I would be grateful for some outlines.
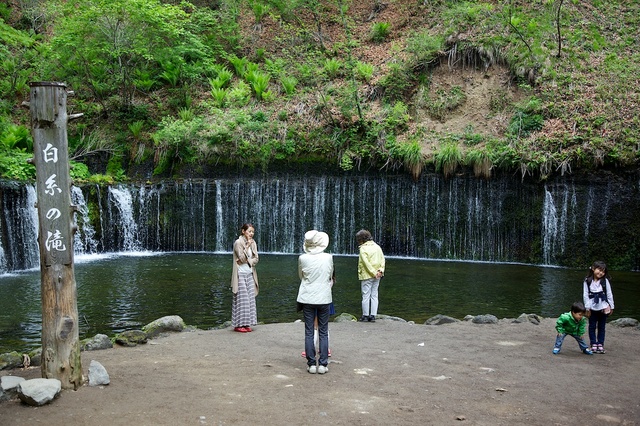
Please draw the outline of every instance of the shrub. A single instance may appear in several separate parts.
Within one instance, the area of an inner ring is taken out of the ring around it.
[[[291,95],[295,92],[296,86],[298,82],[296,78],[294,77],[287,76],[283,76],[280,81],[286,94]]]
[[[263,100],[263,96],[266,91],[270,81],[271,76],[266,73],[258,71],[249,71],[246,76],[247,80],[253,89],[257,99],[259,100]]]
[[[225,89],[221,88],[212,88],[211,93],[214,100],[214,103],[217,107],[221,108],[224,106],[227,93]]]
[[[403,63],[391,63],[389,66],[389,73],[380,80],[380,85],[384,90],[384,97],[388,100],[393,101],[402,99],[409,88],[412,84],[412,77],[405,67]]]
[[[358,61],[355,66],[355,74],[356,78],[363,81],[368,82],[370,81],[374,71],[374,66],[370,64],[365,63]]]
[[[344,66],[343,62],[338,59],[334,58],[329,58],[324,61],[323,68],[328,78],[333,79],[339,76],[341,72],[341,68]]]
[[[542,129],[543,125],[543,117],[541,113],[541,101],[533,96],[523,104],[516,107],[516,111],[513,117],[511,119],[507,131],[510,135],[517,138],[526,136],[535,131]]]
[[[371,40],[378,43],[382,42],[389,36],[390,32],[390,24],[386,22],[377,22],[372,25],[371,32]]]
[[[141,135],[142,129],[144,125],[144,121],[140,120],[139,120],[132,123],[128,124],[128,127],[132,134],[134,138],[135,139],[139,139]]]
[[[445,177],[451,176],[462,162],[462,153],[457,143],[451,142],[446,142],[440,146],[440,149],[435,154],[435,165],[437,171],[442,171]]]
[[[469,166],[473,167],[475,177],[490,178],[491,176],[491,171],[493,164],[489,155],[486,150],[482,149],[474,149],[467,152],[466,157],[466,162]]]
[[[410,117],[408,113],[408,108],[406,104],[398,100],[391,108],[387,108],[387,113],[386,117],[384,121],[385,127],[391,130],[406,130]]]

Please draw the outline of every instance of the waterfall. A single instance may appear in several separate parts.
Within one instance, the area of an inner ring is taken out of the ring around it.
[[[552,194],[548,190],[545,185],[545,196],[543,208],[542,221],[543,242],[542,247],[544,264],[548,265],[552,264],[552,256],[558,231],[558,222],[557,211]]]
[[[5,272],[22,269],[30,269],[37,268],[39,264],[39,250],[37,238],[38,232],[38,220],[36,207],[36,191],[33,185],[29,184],[15,188],[15,192],[3,190],[0,202],[3,214],[1,230],[2,230],[2,259],[0,263],[0,272]]]
[[[74,235],[74,254],[96,254],[98,251],[98,242],[95,238],[96,233],[95,229],[91,223],[89,216],[89,209],[87,205],[83,194],[80,188],[72,185],[71,192],[71,198],[72,202],[76,207],[76,214],[74,215],[75,223],[77,230]]]
[[[325,231],[330,237],[329,251],[335,254],[358,254],[354,235],[360,228],[369,229],[387,255],[420,258],[583,266],[598,258],[620,260],[631,269],[640,267],[640,225],[636,219],[640,211],[636,176],[612,178],[598,175],[580,180],[560,177],[540,184],[507,177],[484,180],[466,177],[445,180],[441,176],[425,174],[417,183],[402,175],[350,176],[286,175],[177,181],[112,186],[103,190],[96,185],[72,188],[72,200],[77,206],[76,253],[136,251],[174,251],[229,252],[243,222],[253,222],[260,253],[300,253],[304,231],[315,228]],[[38,261],[35,191],[32,185],[7,185],[0,182],[1,205],[3,216],[0,226],[0,272],[37,267]],[[599,244],[611,238],[615,239],[613,244]]]
[[[119,236],[121,240],[118,248],[117,246],[118,251],[139,251],[141,248],[137,239],[138,225],[134,218],[133,207],[133,202],[131,193],[129,189],[121,186],[109,188],[109,198],[119,214],[119,218],[116,219],[119,226]]]

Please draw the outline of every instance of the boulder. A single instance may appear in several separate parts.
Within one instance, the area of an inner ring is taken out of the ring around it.
[[[488,314],[484,315],[479,315],[475,316],[472,320],[472,323],[479,324],[497,324],[498,322],[498,318],[493,315]]]
[[[633,318],[621,318],[610,322],[611,325],[619,327],[638,327],[639,325],[639,321]]]
[[[88,372],[89,386],[94,386],[107,385],[111,382],[108,374],[105,368],[98,361],[92,360],[90,364]]]
[[[181,332],[186,326],[183,320],[180,316],[175,315],[171,316],[166,316],[156,320],[142,327],[142,331],[145,332],[148,338],[153,338],[164,332]]]
[[[522,313],[517,319],[513,320],[513,323],[522,323],[529,322],[536,325],[539,325],[542,318],[536,314],[528,314]]]
[[[425,321],[424,325],[439,325],[460,322],[459,320],[452,317],[447,316],[445,315],[439,314],[430,318]]]
[[[29,352],[30,364],[32,367],[36,367],[41,366],[41,359],[42,349],[41,347],[33,350]]]
[[[0,402],[5,401],[17,396],[17,388],[19,384],[25,380],[24,378],[15,376],[2,376],[0,379]]]
[[[90,338],[82,340],[80,345],[82,351],[88,351],[108,349],[113,347],[113,344],[108,336],[103,334],[98,334]]]
[[[356,317],[348,313],[341,313],[341,314],[335,317],[334,318],[333,322],[348,322],[357,321]]]
[[[0,370],[7,369],[11,369],[21,367],[23,364],[23,359],[22,354],[14,351],[9,353],[0,354]]]
[[[146,333],[140,330],[130,330],[118,334],[115,339],[116,343],[126,347],[132,347],[138,344],[142,344],[147,343],[147,337]]]
[[[61,392],[61,382],[57,379],[52,379],[36,378],[38,379],[25,380],[18,385],[18,395],[21,400],[27,404],[34,406],[41,406],[53,400]]]
[[[408,322],[404,319],[399,317],[380,314],[376,316],[377,321],[378,320],[385,320],[401,322]]]

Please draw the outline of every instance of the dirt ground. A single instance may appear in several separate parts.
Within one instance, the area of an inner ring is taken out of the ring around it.
[[[175,333],[136,347],[83,352],[82,357],[85,374],[91,360],[99,361],[109,372],[111,384],[99,387],[84,386],[77,391],[63,391],[58,398],[43,407],[31,407],[16,400],[0,403],[0,425],[43,425],[324,425],[570,425],[585,424],[640,425],[640,330],[607,326],[607,353],[588,356],[581,353],[574,339],[566,339],[560,355],[551,354],[555,336],[554,319],[544,319],[540,325],[502,323],[497,325],[482,325],[465,322],[436,326],[418,325],[381,319],[374,323],[330,323],[331,361],[326,375],[308,374],[302,357],[304,326],[300,322],[256,326],[253,333],[235,333],[229,329]],[[31,378],[40,377],[39,368],[0,372]]]

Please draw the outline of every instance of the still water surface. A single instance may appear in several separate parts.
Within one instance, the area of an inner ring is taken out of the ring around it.
[[[78,293],[78,307],[81,339],[101,333],[111,336],[125,330],[136,329],[164,315],[179,315],[189,324],[205,329],[221,325],[231,317],[231,294],[229,287],[232,255],[207,253],[143,253],[131,255],[120,254],[76,259],[75,271]],[[512,264],[457,262],[388,258],[386,274],[381,283],[379,314],[391,315],[421,323],[439,313],[462,319],[467,314],[493,314],[499,318],[516,317],[523,313],[535,313],[548,317],[555,317],[569,309],[571,303],[582,298],[582,283],[586,270],[580,270]],[[0,354],[14,350],[26,351],[40,346],[41,318],[40,271],[34,270],[0,277]],[[296,312],[295,303],[299,282],[297,275],[297,255],[263,254],[258,265],[260,292],[257,301],[259,322],[269,323],[293,321],[302,317]],[[357,256],[334,256],[337,280],[332,294],[337,313],[361,314],[359,281],[356,274]],[[628,317],[640,319],[640,273],[611,271],[616,308],[613,318]]]

